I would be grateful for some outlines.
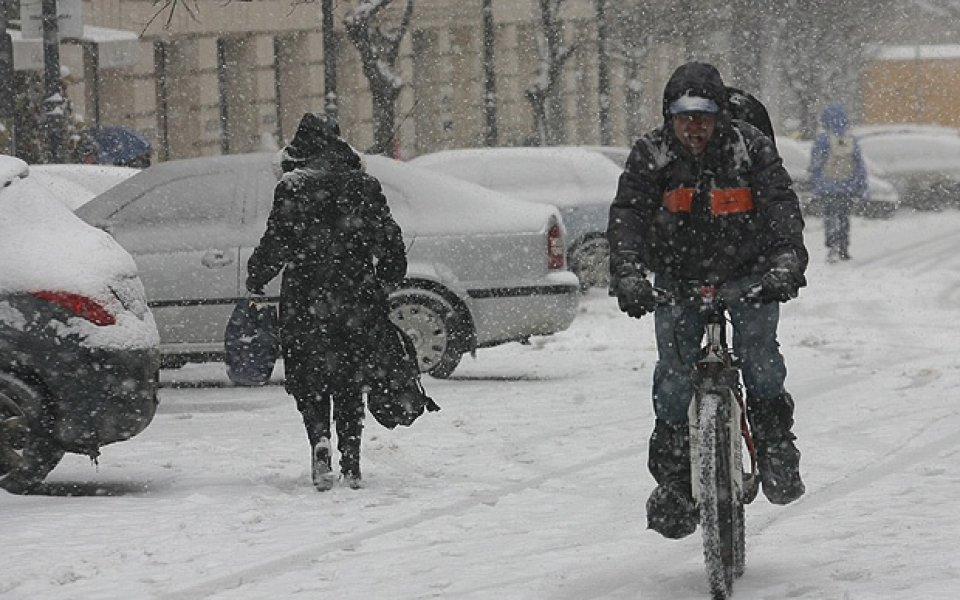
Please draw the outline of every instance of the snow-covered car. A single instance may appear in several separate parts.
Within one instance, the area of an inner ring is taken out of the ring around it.
[[[609,279],[609,249],[605,235],[609,214],[609,208],[615,195],[622,168],[597,153],[577,147],[505,147],[447,150],[420,156],[410,160],[411,164],[478,184],[521,200],[548,203],[558,207],[568,231],[567,256],[569,267],[578,277],[584,289],[593,286],[606,286]]]
[[[776,143],[785,168],[794,182],[794,189],[798,195],[804,213],[812,215],[822,215],[822,208],[818,200],[812,196],[809,169],[812,143],[808,141],[800,141],[785,137],[778,137]],[[874,218],[889,218],[896,212],[901,203],[899,193],[894,185],[882,176],[883,170],[865,156],[865,162],[868,174],[869,199],[865,201],[857,201],[851,207],[851,214]]]
[[[874,132],[859,138],[860,145],[865,156],[882,168],[887,179],[896,186],[905,205],[923,210],[937,210],[950,206],[960,206],[960,135],[951,135],[946,131],[908,131]]]
[[[579,301],[577,278],[565,270],[563,222],[556,207],[516,201],[483,188],[379,156],[367,156],[367,170],[381,181],[393,215],[402,228],[408,255],[408,273],[402,287],[391,295],[392,318],[414,339],[421,370],[440,378],[451,375],[463,355],[481,348],[562,331],[573,321]],[[159,329],[164,363],[172,367],[190,360],[222,359],[224,328],[232,309],[244,291],[247,259],[264,231],[276,181],[272,166],[274,155],[265,153],[180,160],[156,164],[85,204],[76,213],[90,223],[109,231],[136,258]],[[279,297],[279,277],[266,290],[269,297]]]
[[[127,179],[140,172],[140,169],[108,165],[66,164],[30,165],[30,176],[46,188],[50,196],[59,200],[72,210],[75,210],[91,199]]]
[[[631,151],[631,147],[623,146],[584,145],[580,147],[586,150],[601,154],[613,162],[618,168],[623,169]]]
[[[27,492],[41,482],[68,451],[96,457],[102,446],[135,436],[151,422],[157,406],[157,385],[160,360],[158,333],[134,260],[112,237],[80,220],[31,176],[27,164],[10,156],[0,156],[0,371],[0,487],[16,493]]]

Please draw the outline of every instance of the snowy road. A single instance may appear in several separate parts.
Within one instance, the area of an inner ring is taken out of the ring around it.
[[[643,504],[654,483],[646,470],[646,442],[652,423],[649,388],[654,356],[652,319],[630,320],[603,292],[593,291],[570,330],[556,336],[479,352],[448,380],[424,382],[443,411],[426,415],[410,430],[386,431],[369,419],[364,442],[365,489],[315,493],[309,483],[307,445],[293,403],[280,388],[164,388],[160,415],[134,440],[105,448],[98,469],[83,457],[69,456],[52,474],[42,496],[0,496],[0,525],[5,535],[0,594],[4,599],[69,598],[257,599],[262,598],[575,600],[596,599],[686,600],[708,597],[698,535],[671,542],[645,530]],[[851,264],[825,265],[820,222],[810,221],[807,241],[814,257],[802,299],[784,306],[781,340],[798,406],[797,427],[808,494],[790,507],[774,507],[761,498],[748,508],[748,570],[736,587],[737,599],[954,599],[960,586],[956,500],[960,495],[960,326],[960,212],[898,216],[888,221],[854,220]],[[224,380],[217,366],[199,366],[164,374],[164,378]]]

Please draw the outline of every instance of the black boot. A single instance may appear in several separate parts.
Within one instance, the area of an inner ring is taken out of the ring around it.
[[[313,484],[318,491],[327,491],[331,489],[335,480],[331,466],[330,417],[330,398],[326,395],[318,396],[296,397],[297,406],[302,416],[311,450],[311,477]]]
[[[338,406],[335,417],[338,440],[338,448],[340,452],[340,464],[342,480],[352,489],[357,489],[361,488],[360,450],[362,433],[364,408],[361,400],[358,404],[351,402],[345,406]]]
[[[806,491],[799,471],[800,453],[794,443],[796,436],[792,433],[794,405],[791,394],[785,393],[780,396],[766,400],[749,399],[747,410],[757,453],[763,492],[771,503],[784,505],[797,500]]]
[[[318,441],[312,448],[311,475],[313,483],[316,489],[321,492],[330,490],[333,486],[335,480],[331,465],[331,447],[329,438],[322,437]]]
[[[696,529],[699,518],[696,506],[692,496],[690,466],[689,429],[687,423],[673,424],[657,419],[649,444],[648,467],[658,484],[648,499],[646,505],[648,527],[668,538],[677,539],[685,537],[693,533]]]

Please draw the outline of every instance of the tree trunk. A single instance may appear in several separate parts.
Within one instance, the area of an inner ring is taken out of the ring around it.
[[[612,126],[610,118],[610,88],[608,43],[607,0],[595,0],[597,23],[597,44],[598,76],[599,136],[601,145],[611,145],[613,141]]]

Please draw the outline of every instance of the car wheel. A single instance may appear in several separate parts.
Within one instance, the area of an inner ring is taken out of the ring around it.
[[[571,250],[569,257],[570,268],[577,276],[580,281],[581,290],[585,291],[591,287],[607,287],[609,283],[609,243],[604,237],[592,237],[584,241]]]
[[[420,371],[437,378],[448,378],[460,363],[461,353],[454,342],[459,325],[456,311],[450,303],[440,295],[430,291],[419,290],[402,290],[393,294],[390,299],[390,319],[411,338],[416,348]]]
[[[43,399],[41,392],[19,378],[6,373],[0,373],[0,487],[12,493],[23,494],[35,488],[57,466],[64,455],[64,450],[47,434],[41,428],[39,414]]]

